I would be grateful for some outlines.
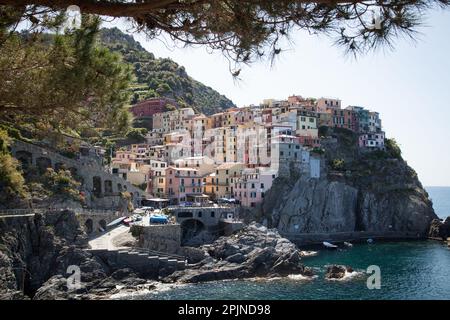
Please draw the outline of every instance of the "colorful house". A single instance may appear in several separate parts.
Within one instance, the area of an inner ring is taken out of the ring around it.
[[[250,207],[254,207],[263,200],[267,191],[271,188],[273,181],[277,176],[277,171],[267,168],[248,168],[243,170],[241,177],[237,178],[234,183],[234,197],[239,200],[242,206]]]
[[[175,202],[179,203],[187,201],[191,201],[196,197],[203,195],[203,179],[204,177],[199,174],[199,170],[195,168],[178,168],[171,166],[166,169],[165,174],[165,187],[167,194],[167,196]]]

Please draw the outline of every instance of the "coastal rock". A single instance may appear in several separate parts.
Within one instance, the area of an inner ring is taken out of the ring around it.
[[[179,252],[177,253],[183,256],[185,256],[189,263],[193,264],[197,263],[201,261],[207,257],[207,255],[204,250],[198,248],[192,247],[181,247]]]
[[[256,223],[252,223],[234,235],[229,237],[221,237],[211,244],[199,247],[210,255],[195,265],[191,265],[189,269],[177,271],[162,279],[163,282],[193,283],[197,282],[256,277],[286,276],[290,274],[299,274],[312,276],[312,271],[301,263],[301,255],[294,244],[288,240],[280,236],[277,230],[272,230]]]
[[[262,204],[255,209],[245,213],[246,217],[256,216],[259,221],[267,221],[268,226],[276,228],[287,236],[308,233],[322,234],[327,238],[332,237],[331,233],[348,232],[369,232],[391,236],[423,238],[427,237],[431,221],[437,218],[427,193],[423,188],[415,172],[401,157],[398,152],[389,149],[374,151],[362,151],[356,146],[357,135],[348,130],[333,130],[328,128],[330,139],[324,139],[322,145],[325,151],[321,158],[321,178],[310,178],[308,174],[297,171],[288,176],[281,176],[275,179],[271,189],[266,193]],[[334,159],[343,165],[338,168],[333,167]]]
[[[69,295],[67,285],[67,279],[60,275],[56,275],[58,276],[54,276],[45,282],[36,292],[33,298],[35,300],[65,300],[69,298]]]
[[[86,294],[86,289],[91,289],[98,285],[102,280],[106,279],[111,270],[101,259],[84,250],[87,245],[86,236],[79,224],[74,212],[67,210],[55,210],[42,215],[37,214],[31,217],[20,217],[12,219],[0,219],[0,291],[4,299],[12,298],[17,299],[27,298],[40,299],[70,299]],[[74,292],[68,291],[66,278],[70,275],[68,271],[68,266],[76,266],[80,268],[81,281],[84,290]]]
[[[434,219],[431,223],[428,235],[429,237],[438,238],[445,240],[450,237],[450,217],[447,217],[444,222],[440,219]]]
[[[351,267],[347,266],[339,265],[332,265],[327,267],[327,270],[325,275],[325,279],[331,280],[330,279],[336,280],[343,279],[346,275],[348,273],[353,273],[354,271]]]
[[[235,263],[238,264],[244,262],[247,258],[246,256],[241,253],[237,253],[233,255],[227,257],[226,260],[231,263]]]
[[[301,177],[295,184],[282,200],[279,200],[280,206],[273,211],[274,221],[278,230],[288,233],[313,233],[336,232],[355,230],[356,218],[357,196],[358,190],[343,183],[334,181],[332,182],[322,179],[309,179],[306,177]]]

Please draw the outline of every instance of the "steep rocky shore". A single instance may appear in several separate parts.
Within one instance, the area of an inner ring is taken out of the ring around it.
[[[431,223],[430,229],[429,232],[429,237],[437,239],[447,240],[446,239],[450,238],[450,216],[443,221],[439,219],[434,219]]]
[[[280,232],[293,233],[326,233],[358,231],[412,233],[422,237],[427,235],[431,221],[436,218],[432,205],[415,172],[401,157],[399,150],[388,144],[386,151],[360,152],[356,146],[355,137],[351,132],[344,130],[332,130],[324,141],[324,151],[322,157],[322,174],[320,179],[313,179],[293,172],[289,178],[277,178],[272,188],[267,194],[263,203],[256,211],[257,217],[262,221],[266,220],[269,226],[277,228]]]
[[[273,277],[286,276],[292,274],[298,274],[306,276],[313,276],[312,270],[304,266],[301,262],[302,252],[298,250],[296,246],[288,240],[280,236],[276,230],[271,230],[259,224],[252,223],[234,235],[229,237],[221,237],[211,244],[201,246],[197,249],[204,253],[204,258],[199,262],[185,270],[177,271],[162,280],[165,282],[190,283],[229,279],[238,279],[256,277]]]
[[[192,283],[206,281],[241,278],[285,276],[291,274],[312,275],[312,271],[301,264],[302,253],[288,240],[280,236],[276,230],[270,230],[254,222],[233,236],[220,238],[211,244],[195,248],[185,247],[185,253],[191,263],[189,268],[168,275],[163,273],[153,276],[145,275],[129,268],[116,269],[100,258],[86,251],[87,245],[87,238],[74,213],[67,210],[62,210],[39,215],[9,219],[0,219],[0,299],[105,299],[114,294],[144,289],[151,290],[157,287],[158,283]],[[68,280],[72,277],[68,266],[78,266],[80,270],[80,287],[68,288]]]
[[[87,238],[72,210],[59,211],[49,212],[44,215],[0,219],[0,300],[7,299],[80,299],[99,298],[119,287],[127,288],[145,284],[147,280],[141,279],[131,270],[114,271],[103,261],[83,249],[87,247]],[[72,265],[80,266],[82,287],[75,290],[67,289],[68,267]]]

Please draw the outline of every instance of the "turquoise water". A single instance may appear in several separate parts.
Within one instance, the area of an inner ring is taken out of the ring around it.
[[[436,213],[439,217],[444,219],[450,215],[450,187],[425,187],[429,195],[433,202],[433,206]]]
[[[353,248],[336,251],[321,250],[317,256],[305,258],[304,263],[314,269],[318,277],[310,281],[286,279],[250,281],[246,280],[214,282],[183,286],[168,291],[140,296],[140,299],[290,299],[422,299],[450,299],[450,249],[442,243],[431,241],[412,242],[381,242],[373,245],[361,244],[355,244]],[[444,218],[450,215],[450,187],[425,187],[433,201],[433,205],[436,213],[439,217]],[[352,279],[342,282],[331,282],[323,279],[327,264],[339,264],[350,265],[356,270],[362,273],[361,277]],[[379,265],[381,272],[381,289],[368,290],[366,283],[367,276],[365,272],[370,265]]]
[[[352,248],[339,251],[320,251],[318,256],[303,259],[305,264],[314,268],[318,277],[310,281],[289,279],[248,281],[225,281],[183,286],[169,291],[165,291],[157,294],[150,294],[140,298],[147,299],[450,299],[450,250],[441,243],[430,241],[402,242],[378,243],[371,245],[364,244],[356,245]],[[369,265],[379,265],[381,272],[381,289],[368,290],[366,283],[367,275],[341,282],[334,282],[326,281],[323,277],[327,264],[348,264],[358,271],[365,272]]]

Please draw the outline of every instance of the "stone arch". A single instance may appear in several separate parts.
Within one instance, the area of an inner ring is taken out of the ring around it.
[[[185,242],[199,234],[199,233],[205,229],[205,226],[203,222],[197,219],[186,219],[181,223],[182,239],[182,243],[186,243]]]
[[[93,179],[93,188],[92,193],[93,191],[94,196],[99,197],[102,195],[102,184],[101,177],[97,176],[94,176]]]
[[[103,219],[101,220],[100,220],[98,224],[99,228],[99,231],[102,232],[106,231],[107,227],[107,224],[105,220]]]
[[[47,168],[51,168],[52,167],[52,163],[50,158],[44,157],[38,157],[36,160],[36,166],[39,172],[42,173],[46,172]]]
[[[17,151],[15,155],[15,158],[20,161],[21,165],[23,169],[28,169],[33,163],[33,156],[31,152],[20,150],[22,151]]]
[[[109,194],[113,193],[113,185],[111,180],[105,180],[104,183],[104,192],[105,194]]]
[[[86,220],[84,226],[85,226],[85,230],[87,234],[89,234],[93,232],[94,231],[93,228],[93,220],[89,218],[89,219]]]

